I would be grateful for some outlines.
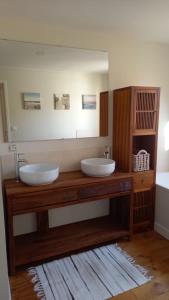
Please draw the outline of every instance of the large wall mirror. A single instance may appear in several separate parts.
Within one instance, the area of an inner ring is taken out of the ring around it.
[[[4,136],[4,141],[11,142],[42,140],[73,138],[94,137],[99,136],[99,122],[100,96],[103,92],[108,90],[108,54],[104,51],[96,51],[57,46],[2,40],[0,40],[0,96]]]

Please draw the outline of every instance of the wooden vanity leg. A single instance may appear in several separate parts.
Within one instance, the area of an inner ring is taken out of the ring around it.
[[[130,239],[132,239],[133,234],[133,230],[134,216],[134,195],[133,190],[130,195]]]
[[[8,265],[9,275],[15,275],[16,271],[15,260],[15,240],[13,230],[13,219],[12,208],[10,199],[9,199],[7,204],[7,208],[6,213],[7,211],[7,223],[6,221],[7,227],[7,239],[8,257]]]
[[[45,212],[40,212],[36,213],[37,225],[37,230],[40,234],[41,233],[48,231],[49,227],[49,222],[48,211],[43,211]]]

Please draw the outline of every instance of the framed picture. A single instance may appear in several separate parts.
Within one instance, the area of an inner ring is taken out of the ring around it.
[[[29,110],[39,110],[41,109],[40,98],[40,93],[32,92],[25,92],[27,93],[23,93],[23,108]]]
[[[91,109],[96,109],[96,95],[82,95],[82,109],[88,109],[93,110]]]
[[[57,94],[53,94],[54,105],[54,109],[57,110],[69,110],[70,108],[70,95],[68,94],[63,94],[59,95]]]

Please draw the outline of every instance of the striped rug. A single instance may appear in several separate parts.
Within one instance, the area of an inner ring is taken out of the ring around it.
[[[32,277],[32,281],[34,284],[34,288],[40,298],[44,300],[104,300],[112,297],[146,283],[152,279],[147,275],[147,271],[143,268],[135,264],[134,260],[118,246],[113,244],[111,245],[105,246],[60,259],[31,268],[28,271]]]

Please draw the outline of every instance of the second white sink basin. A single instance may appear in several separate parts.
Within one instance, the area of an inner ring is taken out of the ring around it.
[[[30,164],[20,167],[19,172],[21,181],[29,185],[42,185],[49,184],[56,180],[58,178],[59,174],[59,166],[54,164],[42,163],[44,164]]]
[[[81,168],[82,172],[89,176],[98,177],[102,177],[111,175],[114,172],[115,168],[115,161],[111,159],[101,158],[88,158],[90,159],[85,159],[81,160]]]

